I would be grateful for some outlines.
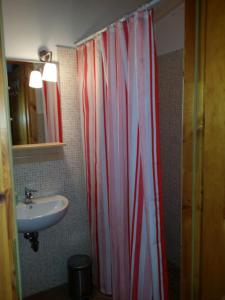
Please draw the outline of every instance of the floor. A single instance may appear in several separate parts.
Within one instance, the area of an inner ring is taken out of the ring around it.
[[[67,291],[67,287],[65,284],[64,286],[60,286],[47,291],[42,292],[32,296],[23,299],[26,300],[49,300],[53,299],[56,300],[71,300],[68,295]],[[179,300],[179,278],[180,276],[178,268],[171,264],[168,265],[169,293],[169,299],[172,300]],[[112,298],[101,294],[101,293],[96,292],[90,299],[91,300],[112,300]]]
[[[178,268],[172,264],[168,264],[168,276],[169,294],[169,299],[172,300],[179,300],[180,298],[179,293],[180,295],[180,273]]]
[[[47,291],[42,292],[32,296],[23,299],[26,300],[67,300],[71,300],[71,299],[68,295],[67,289],[67,285],[62,285],[64,286],[60,286]],[[96,292],[95,292],[93,296],[93,297],[90,298],[90,300],[112,300],[112,298],[104,295],[100,293]]]

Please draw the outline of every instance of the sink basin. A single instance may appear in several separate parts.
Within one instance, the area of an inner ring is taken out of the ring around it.
[[[59,195],[52,195],[54,196],[41,197],[32,199],[33,203],[31,204],[26,204],[21,202],[17,204],[16,209],[17,221],[18,227],[18,231],[24,233],[28,233],[42,230],[52,226],[59,222],[65,215],[69,204],[68,199],[63,196]]]

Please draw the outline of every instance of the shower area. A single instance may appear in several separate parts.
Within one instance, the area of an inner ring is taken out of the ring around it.
[[[88,211],[91,236],[94,282],[103,294],[112,295],[114,299],[168,299],[168,290],[170,299],[179,299],[180,233],[181,211],[181,168],[182,118],[182,50],[176,50],[163,55],[156,55],[155,32],[153,21],[153,10],[147,6],[123,18],[100,32],[76,44],[75,51],[76,80],[81,116],[81,127],[83,142]],[[183,7],[179,7],[172,15],[174,17],[182,11]],[[160,24],[158,24],[158,35],[160,32]]]
[[[184,19],[184,5],[180,4],[168,14],[160,16],[149,7],[143,8],[111,25],[105,30],[71,48],[61,46],[57,48],[59,67],[60,86],[64,149],[64,158],[14,165],[15,184],[18,195],[22,195],[24,183],[29,184],[44,194],[47,191],[65,195],[70,201],[68,215],[56,226],[44,231],[40,236],[41,247],[38,254],[32,252],[24,239],[19,238],[23,294],[26,299],[43,299],[63,294],[60,299],[68,299],[64,296],[66,277],[66,261],[69,256],[82,253],[92,256],[94,283],[102,293],[116,300],[135,299],[141,300],[154,299],[179,299],[181,235],[181,165],[182,119],[183,53]],[[44,290],[48,290],[50,294],[43,294]],[[100,295],[98,299],[106,299]]]

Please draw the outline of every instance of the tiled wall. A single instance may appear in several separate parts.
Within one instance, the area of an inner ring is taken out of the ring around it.
[[[164,213],[166,242],[166,247],[168,260],[178,266],[180,265],[180,253],[181,241],[180,237],[181,221],[181,156],[182,134],[182,103],[183,57],[183,50],[179,50],[158,57],[159,79],[159,95],[160,117],[160,133],[161,149],[162,171],[163,192],[164,202]]]
[[[75,69],[73,69],[74,61],[74,49],[58,48],[58,54],[60,73],[61,96],[62,108],[63,130],[65,146],[64,149],[65,154],[64,159],[55,161],[37,162],[15,165],[14,172],[16,190],[20,200],[24,198],[24,185],[39,190],[39,195],[56,194],[56,193],[64,195],[69,199],[70,203],[67,215],[61,222],[51,228],[40,232],[40,248],[39,252],[35,253],[31,250],[29,242],[23,238],[22,233],[19,238],[22,275],[22,284],[24,296],[62,284],[67,281],[67,269],[66,265],[68,256],[78,253],[90,253],[90,244],[86,205],[85,188],[82,151],[79,106],[79,101],[75,97]]]

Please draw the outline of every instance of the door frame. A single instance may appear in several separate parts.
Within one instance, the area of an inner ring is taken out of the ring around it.
[[[204,168],[204,145],[205,123],[204,88],[206,47],[205,43],[206,39],[206,19],[207,21],[206,10],[207,0],[185,0],[185,35],[184,58],[184,82],[183,105],[183,144],[182,179],[182,233],[181,256],[181,300],[193,300],[201,299],[201,274],[202,230],[204,191],[204,180],[203,176]]]

